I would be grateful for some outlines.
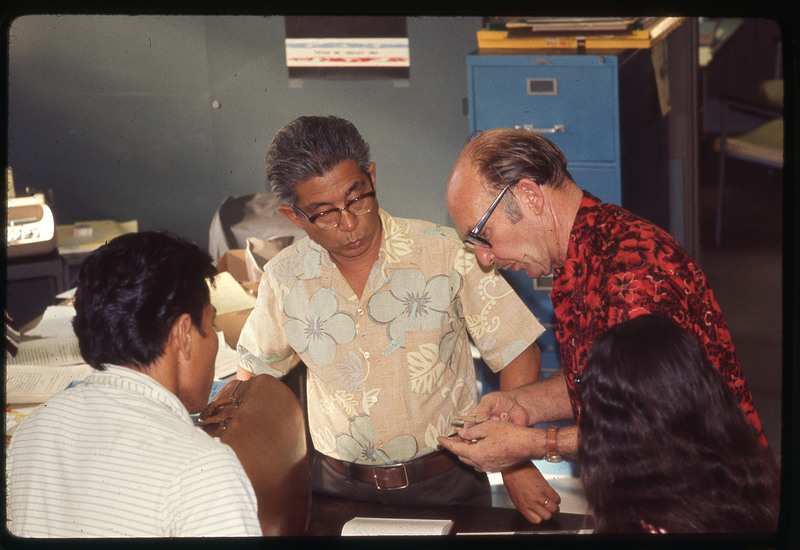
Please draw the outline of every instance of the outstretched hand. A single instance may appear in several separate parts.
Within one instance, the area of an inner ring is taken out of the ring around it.
[[[526,426],[530,425],[530,414],[519,404],[514,391],[499,391],[489,393],[483,396],[472,414],[478,423],[491,419],[505,421],[509,421],[520,426]]]
[[[498,420],[490,420],[468,426],[459,430],[457,436],[445,437],[439,437],[438,441],[443,447],[457,455],[461,461],[479,470],[486,472],[493,472],[500,471],[535,457],[538,438],[544,438],[543,430],[525,427],[512,422],[506,422]]]

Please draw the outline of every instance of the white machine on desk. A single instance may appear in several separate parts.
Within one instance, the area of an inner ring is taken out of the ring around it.
[[[7,205],[7,258],[14,258],[44,254],[53,251],[57,247],[55,226],[53,214],[49,206],[45,202],[44,194],[35,194],[27,197],[9,197]]]

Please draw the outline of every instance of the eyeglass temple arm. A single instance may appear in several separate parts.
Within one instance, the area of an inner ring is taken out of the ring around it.
[[[483,227],[503,197],[506,192],[513,184],[507,184],[504,188],[489,207],[484,215],[481,219],[476,225],[469,233],[470,236],[477,236],[480,231]]]

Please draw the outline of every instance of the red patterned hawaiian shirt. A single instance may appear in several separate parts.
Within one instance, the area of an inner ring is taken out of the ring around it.
[[[675,239],[653,224],[613,204],[605,204],[585,191],[584,197],[572,228],[566,261],[563,266],[554,270],[554,282],[551,297],[557,319],[556,334],[572,407],[577,420],[581,414],[580,381],[591,343],[609,327],[647,313],[672,318],[699,340],[705,348],[713,365],[722,373],[740,405],[766,445],[766,439],[720,308],[699,267]]]

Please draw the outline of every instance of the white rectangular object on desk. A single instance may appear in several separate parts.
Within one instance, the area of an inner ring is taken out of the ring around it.
[[[389,518],[376,518],[356,517],[346,522],[342,529],[342,536],[436,536],[449,534],[453,526],[453,520]]]
[[[22,365],[7,365],[6,370],[6,404],[11,405],[42,403],[57,393],[69,387],[73,382],[83,380],[95,371],[86,363],[62,366]]]
[[[63,338],[74,339],[77,346],[77,342],[72,325],[72,321],[75,316],[75,310],[73,305],[52,305],[47,307],[43,315],[36,325],[25,331],[24,335],[27,337],[50,338],[57,337]]]
[[[53,251],[56,247],[56,238],[54,217],[50,208],[45,202],[44,196],[39,194],[28,197],[9,197],[7,203],[7,218],[6,251],[8,258],[13,258],[43,254]]]
[[[19,344],[15,357],[7,357],[7,365],[66,366],[85,363],[81,355],[77,336],[73,334],[26,340],[22,340]]]

